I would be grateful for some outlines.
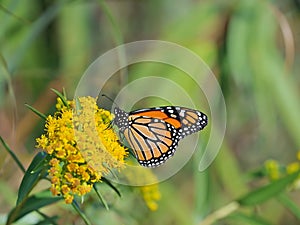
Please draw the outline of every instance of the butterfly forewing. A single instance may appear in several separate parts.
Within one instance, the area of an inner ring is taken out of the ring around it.
[[[179,114],[181,123],[181,129],[182,133],[181,134],[181,138],[182,138],[190,134],[194,133],[203,129],[207,124],[207,116],[203,113],[199,111],[187,108],[180,107],[176,107],[177,110]]]

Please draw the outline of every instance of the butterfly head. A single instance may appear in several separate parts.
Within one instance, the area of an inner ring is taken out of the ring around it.
[[[114,123],[119,129],[122,133],[128,126],[128,118],[129,114],[126,112],[122,110],[118,107],[115,107],[114,112],[115,116]]]

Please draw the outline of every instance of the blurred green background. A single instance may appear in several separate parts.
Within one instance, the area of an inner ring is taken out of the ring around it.
[[[230,0],[226,1],[182,0],[116,0],[100,1],[0,0],[0,6],[0,134],[14,150],[24,165],[28,165],[36,152],[35,140],[43,131],[43,122],[23,105],[28,103],[46,114],[53,112],[56,97],[50,88],[61,90],[64,86],[69,97],[73,96],[77,83],[88,66],[100,55],[120,44],[145,39],[156,39],[174,42],[190,49],[200,56],[210,66],[217,78],[224,94],[227,108],[227,130],[221,150],[213,164],[206,171],[201,173],[197,170],[199,161],[197,154],[183,169],[170,179],[160,184],[162,196],[158,211],[152,212],[145,207],[138,207],[136,193],[124,190],[120,199],[108,191],[107,198],[111,200],[112,208],[108,213],[105,209],[91,203],[84,206],[88,216],[92,217],[95,224],[200,224],[201,219],[211,212],[244,194],[251,189],[266,183],[266,179],[252,182],[248,173],[261,167],[266,160],[274,159],[283,164],[295,161],[297,152],[300,148],[300,75],[300,2],[296,0]],[[0,157],[0,223],[2,223],[6,214],[14,205],[22,174],[1,146]],[[270,200],[255,208],[245,209],[246,213],[257,213],[271,224],[299,224],[296,218],[275,200]],[[60,224],[81,224],[81,219],[63,204],[47,208],[43,211],[67,216],[60,219]],[[228,218],[215,224],[248,224]],[[112,92],[106,94],[113,97],[119,85],[112,83],[108,89]],[[300,204],[299,192],[290,194],[293,200]],[[130,73],[129,79],[133,79],[144,71],[137,73]]]

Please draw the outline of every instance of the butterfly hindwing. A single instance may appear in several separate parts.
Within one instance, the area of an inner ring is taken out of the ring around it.
[[[132,124],[124,131],[124,135],[134,152],[140,164],[144,166],[151,167],[157,166],[163,163],[174,154],[176,148],[178,144],[179,138],[177,132],[174,132],[174,127],[163,120],[159,119],[148,118],[142,117],[137,117],[132,120]]]

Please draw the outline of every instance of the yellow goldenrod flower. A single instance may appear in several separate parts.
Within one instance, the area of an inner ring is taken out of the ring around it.
[[[48,170],[50,178],[52,184],[50,189],[53,195],[62,195],[67,203],[72,203],[75,195],[81,196],[91,191],[94,183],[99,182],[103,175],[113,169],[121,169],[124,165],[124,158],[127,154],[126,149],[119,144],[118,137],[110,126],[112,115],[108,111],[98,108],[96,104],[96,99],[89,97],[82,97],[78,99],[80,107],[78,107],[75,101],[68,101],[68,106],[64,105],[62,100],[58,97],[56,106],[57,110],[54,114],[47,117],[45,127],[45,133],[41,137],[36,139],[38,147],[44,150],[47,154],[51,156],[49,162],[50,169]]]
[[[160,200],[161,196],[157,183],[152,185],[143,186],[139,187],[139,188],[142,194],[144,200],[148,208],[152,211],[153,211],[157,210],[158,206],[157,201]]]
[[[299,162],[294,162],[289,164],[288,164],[286,168],[287,173],[290,174],[294,173],[298,171],[299,171],[300,167],[300,166]]]
[[[280,167],[278,162],[274,160],[268,160],[265,162],[265,166],[267,173],[271,180],[275,180],[280,178],[281,174],[280,173],[279,167],[280,169]]]
[[[293,162],[285,166],[280,166],[278,162],[274,160],[267,160],[265,163],[265,167],[268,175],[271,180],[275,180],[285,176],[291,174],[298,172],[300,169],[300,163],[299,161]],[[298,177],[293,183],[290,188],[297,189],[300,187],[300,177]],[[297,155],[298,161],[300,156],[299,152],[298,151]]]
[[[141,186],[136,186],[137,190],[141,193],[142,197],[146,204],[148,208],[152,211],[158,210],[158,206],[157,201],[161,199],[161,194],[159,190],[158,181],[156,177],[152,172],[152,171],[146,168],[138,166],[132,166],[132,164],[129,160],[128,164],[132,167],[127,167],[125,171],[123,171],[125,176],[129,183],[129,184],[136,185],[143,185]]]
[[[290,163],[286,167],[286,173],[289,174],[295,173],[299,171],[300,169],[300,165],[299,161],[298,161]],[[300,187],[300,178],[298,175],[298,178],[294,181],[292,185],[292,189],[299,189]],[[299,154],[298,152],[297,156],[297,158]]]

